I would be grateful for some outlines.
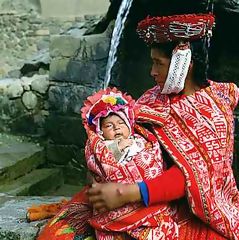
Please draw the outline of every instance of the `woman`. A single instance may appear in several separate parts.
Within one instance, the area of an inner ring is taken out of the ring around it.
[[[138,26],[138,33],[151,47],[151,56],[153,63],[151,74],[157,85],[148,91],[138,100],[138,104],[145,104],[157,111],[159,114],[152,114],[148,111],[138,111],[138,121],[150,123],[151,129],[155,134],[166,151],[172,164],[164,174],[153,180],[146,181],[136,184],[127,185],[110,183],[104,184],[94,183],[89,192],[89,200],[96,210],[103,211],[116,208],[130,202],[144,201],[146,205],[175,200],[179,207],[177,222],[179,227],[179,239],[239,239],[239,194],[231,168],[233,151],[233,111],[238,102],[239,90],[233,83],[217,83],[207,80],[206,76],[207,68],[207,49],[214,20],[213,15],[178,15],[167,17],[148,18],[140,22]],[[120,191],[122,193],[120,197],[116,193]]]

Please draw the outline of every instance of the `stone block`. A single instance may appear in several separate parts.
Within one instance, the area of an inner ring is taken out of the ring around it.
[[[74,113],[80,114],[80,110],[82,106],[83,102],[87,97],[93,93],[93,89],[91,88],[86,87],[78,85],[70,84],[72,85],[61,86],[59,85],[50,87],[48,95],[49,99],[48,100],[48,106],[50,111],[56,111],[59,113],[67,114],[65,113],[76,114]]]
[[[67,184],[75,185],[84,186],[88,183],[87,180],[87,171],[88,171],[86,167],[79,169],[73,168],[73,167],[69,165],[62,167],[62,170],[64,178],[64,182]]]
[[[59,202],[63,197],[14,197],[5,195],[1,195],[0,198],[0,240],[35,240],[37,235],[39,231],[46,222],[47,221],[39,221],[28,223],[26,220],[26,214],[27,208],[35,204],[36,205],[42,204]]]
[[[81,165],[85,163],[84,156],[84,148],[83,151],[78,147],[74,145],[57,145],[49,143],[48,142],[46,149],[46,153],[48,164],[52,164],[67,165],[68,163],[73,161],[74,162],[78,163],[79,167],[81,167]]]
[[[51,60],[49,75],[49,79],[52,80],[56,80],[63,81],[67,80],[67,70],[69,63],[70,59],[68,58],[55,58]]]
[[[56,144],[66,145],[70,145],[72,144],[77,146],[81,148],[84,148],[85,143],[86,139],[86,134],[82,124],[81,118],[79,117],[73,117],[58,115],[54,115],[52,114],[47,118],[46,123],[46,131],[49,138],[52,141]]]
[[[20,97],[23,93],[23,88],[21,83],[20,80],[18,80],[14,81],[11,85],[8,86],[7,93],[9,97],[9,98],[13,98]]]
[[[80,61],[70,60],[68,65],[67,68],[67,79],[70,81],[76,82],[83,85],[89,85],[93,86],[100,82],[100,80],[98,76],[98,71],[97,62],[93,61]]]
[[[105,71],[107,62],[106,58],[99,61],[91,60],[85,60],[85,61],[66,58],[63,58],[59,59],[53,59],[50,66],[50,73],[49,71],[50,79],[53,80],[68,82],[73,82],[84,85],[91,86],[96,86],[102,84],[105,75]]]
[[[81,185],[74,185],[68,184],[64,184],[59,188],[56,191],[50,195],[55,196],[64,196],[71,197],[77,193],[81,190],[83,186]]]
[[[67,2],[64,0],[40,0],[41,6],[41,10],[42,16],[47,18],[49,17],[66,18],[78,16],[83,16],[87,14],[93,15],[100,14],[104,14],[109,6],[110,2],[109,0],[96,0],[98,1],[92,0],[68,0]]]
[[[54,35],[51,37],[50,46],[50,55],[52,58],[61,57],[76,58],[82,60],[99,60],[103,58],[107,58],[108,56],[109,49],[110,43],[110,39],[107,35],[103,34],[93,34],[95,35],[79,36],[79,37],[68,35]]]
[[[42,147],[36,144],[28,142],[22,142],[19,140],[11,137],[3,133],[0,137],[0,147],[1,145],[0,152],[0,182],[7,182],[12,180],[29,172],[45,162],[45,158]]]
[[[49,36],[50,32],[49,34],[49,29],[38,29],[37,31],[36,29],[35,35],[38,36]]]
[[[56,168],[54,169],[37,169],[11,182],[3,184],[0,187],[0,192],[2,193],[6,193],[10,195],[19,196],[42,196],[47,195],[54,190],[55,190],[62,185],[64,181],[63,178],[61,170]]]
[[[68,184],[79,185],[85,185],[86,183],[87,174],[85,156],[84,152],[84,148],[80,148],[74,145],[59,145],[48,143],[46,149],[47,160],[48,164],[50,167],[54,167],[61,168],[63,173],[64,178],[64,182]]]
[[[48,75],[34,75],[33,78],[33,82],[32,80],[31,86],[32,90],[37,92],[41,94],[46,94],[47,90],[49,86],[49,84]],[[39,72],[41,70],[40,68]]]
[[[69,63],[67,70],[67,76],[70,81],[79,83],[80,84],[94,87],[101,86],[105,77],[106,71],[107,59],[105,58],[106,59],[102,59],[99,61],[85,61],[71,60]]]
[[[52,59],[50,66],[50,70],[49,74],[51,80],[65,81],[74,82],[82,84],[88,84],[96,86],[101,84],[105,74],[105,70],[107,62],[110,43],[110,39],[105,33],[85,36],[75,37],[69,35],[65,35],[57,36],[53,37],[50,46],[50,52]]]
[[[39,124],[35,122],[34,114],[33,116],[31,113],[23,112],[22,114],[8,122],[7,125],[9,129],[10,129],[12,133],[23,134],[29,136],[34,136],[39,135],[38,130],[39,126],[37,125]]]
[[[38,98],[35,93],[34,93],[31,91],[26,91],[28,92],[24,92],[24,94],[22,96],[22,102],[24,106],[25,106],[27,110],[31,110],[35,109],[38,104]]]
[[[15,99],[11,100],[5,95],[1,96],[0,97],[0,104],[2,113],[0,117],[0,118],[8,120],[11,118],[13,119],[18,117],[25,113],[25,108],[22,103],[20,97],[19,99]]]

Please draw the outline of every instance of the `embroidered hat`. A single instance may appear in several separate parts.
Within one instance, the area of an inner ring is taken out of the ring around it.
[[[101,133],[100,124],[100,119],[103,117],[107,117],[110,113],[114,113],[123,119],[129,128],[132,134],[133,131],[134,119],[134,113],[133,109],[135,102],[130,95],[124,94],[116,88],[107,88],[107,89],[99,91],[92,95],[87,98],[81,110],[82,117],[85,128],[89,128],[93,131],[97,133]]]
[[[212,36],[212,28],[214,24],[215,18],[213,14],[186,14],[184,15],[178,15],[155,17],[148,17],[138,23],[137,30],[139,37],[143,39],[147,44],[168,42],[171,41],[190,41],[202,38],[205,36]]]

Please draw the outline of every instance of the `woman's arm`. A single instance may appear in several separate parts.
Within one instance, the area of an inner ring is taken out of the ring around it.
[[[102,212],[107,210],[111,210],[122,206],[128,203],[137,202],[142,201],[145,196],[141,195],[141,190],[138,184],[128,184],[112,183],[100,184],[94,183],[92,187],[90,188],[88,193],[90,201],[95,209]],[[166,171],[160,176],[154,179],[146,181],[145,182],[148,192],[148,198],[149,200],[148,205],[151,205],[157,203],[170,201],[178,199],[185,195],[185,178],[183,174],[179,168],[175,165]]]
[[[146,187],[147,185],[148,194],[148,198],[149,200],[148,205],[157,204],[155,203],[163,202],[167,202],[181,198],[185,195],[185,186],[186,184],[185,177],[180,169],[175,165],[173,165],[173,166],[158,177],[157,178],[145,181]]]
[[[127,184],[108,182],[110,183],[102,183],[104,184],[97,183],[93,183],[91,188],[90,188],[88,192],[89,202],[94,206],[92,207],[100,212],[103,212],[108,210],[112,210],[116,208],[120,207],[128,203],[139,202],[141,201],[141,197],[140,190],[138,184]]]

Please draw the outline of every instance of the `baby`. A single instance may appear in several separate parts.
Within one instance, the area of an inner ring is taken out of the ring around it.
[[[146,179],[151,179],[161,175],[164,170],[163,160],[161,156],[160,147],[156,138],[151,132],[135,124],[135,115],[134,117],[135,102],[131,97],[115,89],[108,88],[88,97],[82,109],[82,117],[88,136],[88,138],[85,149],[85,154],[88,168],[97,182],[112,182],[131,183],[140,182]],[[96,235],[97,239],[124,239],[130,236],[136,239],[161,239],[155,236],[165,236],[165,239],[177,239],[177,228],[172,218],[174,214],[173,209],[166,204],[144,208],[143,204],[133,203],[109,212],[103,213],[94,212],[94,216],[89,221],[90,225],[96,229]]]
[[[105,142],[107,147],[113,152],[115,158],[118,162],[126,156],[128,155],[129,147],[133,145],[133,140],[129,138],[130,136],[130,131],[124,120],[114,113],[113,113],[111,114],[110,114],[106,117],[101,119],[101,124],[102,136],[106,139],[107,139]]]

